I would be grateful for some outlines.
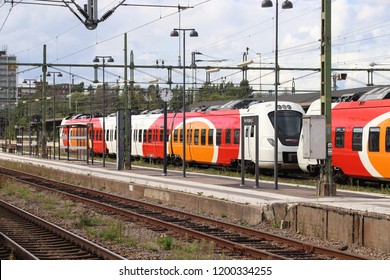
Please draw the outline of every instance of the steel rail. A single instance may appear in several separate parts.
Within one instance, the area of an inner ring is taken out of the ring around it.
[[[98,245],[80,236],[76,235],[69,231],[58,226],[54,224],[44,220],[24,210],[14,206],[4,201],[0,200],[0,206],[14,214],[18,216],[52,232],[58,233],[61,237],[65,239],[70,240],[76,244],[100,256],[105,259],[118,260],[124,260],[125,258]]]

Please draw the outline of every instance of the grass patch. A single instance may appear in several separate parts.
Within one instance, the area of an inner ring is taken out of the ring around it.
[[[160,236],[162,237],[157,237],[156,242],[163,250],[172,250],[175,242],[174,241],[173,237],[169,236]]]
[[[97,226],[101,224],[103,224],[102,223],[101,219],[95,216],[91,216],[87,213],[85,212],[79,216],[79,219],[77,223],[74,225],[80,228],[85,228]]]
[[[118,243],[122,243],[124,240],[122,233],[123,224],[120,222],[115,222],[111,224],[107,227],[107,228],[100,232],[99,236],[104,240],[107,241],[113,241]]]

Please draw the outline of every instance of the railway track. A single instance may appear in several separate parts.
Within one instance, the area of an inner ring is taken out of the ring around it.
[[[3,169],[0,170],[0,174],[21,182],[25,184],[29,184],[35,187],[65,195],[69,198],[91,205],[100,209],[109,211],[114,214],[118,214],[144,223],[202,240],[206,240],[215,244],[219,247],[232,252],[236,255],[244,258],[263,259],[293,259],[297,260],[308,259],[341,259],[345,260],[366,259],[363,257],[332,249],[321,247],[256,230],[197,215],[192,214],[137,200],[118,196],[98,191],[67,184],[61,183],[13,170]]]
[[[2,260],[9,259],[38,260],[96,260],[125,259],[120,256],[70,232],[12,205],[0,200],[0,256]]]

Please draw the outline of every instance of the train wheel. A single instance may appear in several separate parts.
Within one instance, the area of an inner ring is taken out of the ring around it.
[[[182,165],[182,159],[180,157],[176,157],[172,160],[172,164],[177,167]]]
[[[253,174],[251,175],[255,174],[256,171],[255,170],[256,167],[254,162],[250,162],[246,163],[246,169],[245,167],[246,173]]]
[[[343,184],[345,185],[349,183],[349,178],[344,173],[341,169],[337,170],[334,170],[333,173],[333,178],[334,182],[338,183],[339,184]]]

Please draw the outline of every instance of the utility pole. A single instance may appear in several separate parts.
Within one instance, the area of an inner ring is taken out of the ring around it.
[[[41,113],[42,111],[42,131],[41,136],[42,154],[42,158],[47,158],[46,143],[47,139],[46,130],[46,102],[47,90],[46,77],[47,73],[46,54],[46,45],[44,45],[43,48],[43,55],[42,76],[42,93],[41,98],[42,108]]]
[[[322,0],[321,27],[322,25],[321,36],[321,114],[325,115],[326,123],[325,133],[326,137],[326,152],[325,165],[321,173],[323,173],[319,183],[319,195],[326,196],[332,196],[336,195],[336,187],[333,181],[332,170],[332,129],[331,106],[331,90],[332,86],[331,61],[331,0]]]

